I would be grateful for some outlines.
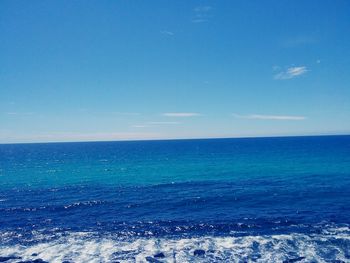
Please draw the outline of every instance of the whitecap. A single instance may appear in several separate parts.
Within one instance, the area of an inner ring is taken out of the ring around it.
[[[179,238],[135,238],[123,239],[111,234],[102,236],[98,233],[78,232],[60,233],[55,239],[45,239],[45,234],[38,232],[34,234],[37,241],[28,245],[13,245],[0,244],[0,256],[14,255],[19,256],[24,260],[34,259],[32,255],[37,253],[37,257],[52,263],[60,263],[66,260],[77,263],[88,262],[146,262],[146,257],[152,257],[156,254],[162,252],[166,258],[161,258],[162,262],[235,262],[243,261],[266,262],[281,262],[300,258],[300,262],[323,262],[335,260],[349,262],[350,240],[350,229],[346,227],[330,227],[317,234],[302,234],[298,233],[274,235],[265,235],[255,236],[251,235],[237,237],[233,236],[217,237],[210,236]],[[196,249],[205,250],[203,257],[193,255]],[[1,239],[5,241],[6,233],[1,233]]]

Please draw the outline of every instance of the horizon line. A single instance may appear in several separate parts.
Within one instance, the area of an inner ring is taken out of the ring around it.
[[[338,133],[340,134],[332,133],[328,133],[330,134],[324,133],[326,134],[307,134],[285,135],[256,135],[248,136],[250,135],[242,136],[238,136],[232,137],[234,136],[211,137],[198,137],[176,138],[160,138],[138,139],[131,139],[109,140],[94,140],[88,141],[90,140],[74,141],[49,141],[27,142],[0,142],[0,145],[27,144],[48,144],[71,143],[82,143],[117,142],[134,142],[157,141],[168,141],[191,140],[206,140],[229,139],[238,139],[271,138],[279,138],[302,137],[320,137],[343,136],[350,136],[350,133]]]

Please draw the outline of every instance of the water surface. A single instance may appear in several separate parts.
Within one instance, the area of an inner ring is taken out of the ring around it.
[[[350,262],[350,136],[321,136],[317,137],[299,137],[154,141],[27,144],[0,144],[0,256],[21,257],[23,261],[40,258],[49,262],[150,262],[154,260],[168,262]],[[18,262],[20,259],[10,259],[6,262]],[[164,257],[153,257],[158,253],[163,253]]]

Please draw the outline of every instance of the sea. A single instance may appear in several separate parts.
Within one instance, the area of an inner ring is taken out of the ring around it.
[[[117,262],[243,262],[330,262],[335,263],[350,262],[350,136],[307,136],[297,137],[214,139],[102,142],[0,144],[0,262],[50,262],[54,263]]]

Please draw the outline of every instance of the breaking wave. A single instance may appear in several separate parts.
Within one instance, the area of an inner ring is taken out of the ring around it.
[[[27,244],[9,244],[16,234],[12,232],[1,232],[2,245],[0,247],[0,256],[9,258],[6,262],[18,262],[18,259],[27,260],[43,259],[41,260],[54,263],[69,262],[160,262],[285,262],[350,262],[350,226],[328,226],[319,233],[309,234],[298,233],[271,235],[219,236],[184,237],[163,237],[159,238],[153,237],[148,238],[142,237],[122,238],[118,235],[108,234],[103,235],[93,232],[58,232],[52,236],[39,232],[33,233],[34,241]]]

